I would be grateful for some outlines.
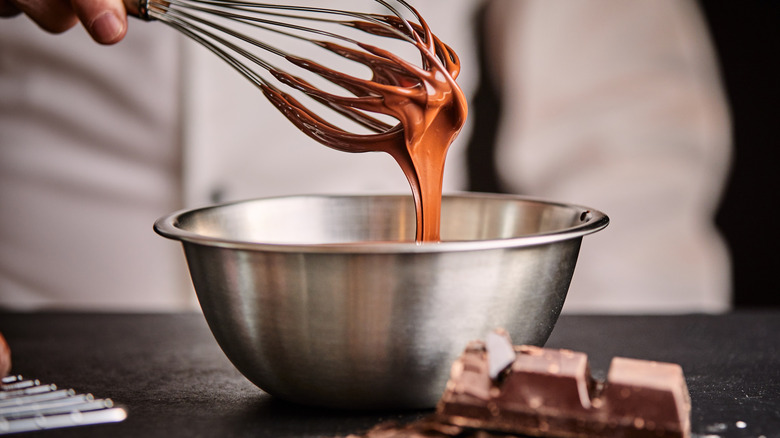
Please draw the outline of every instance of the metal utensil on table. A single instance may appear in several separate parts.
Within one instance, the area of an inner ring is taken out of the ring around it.
[[[36,379],[26,379],[19,375],[3,377],[0,383],[0,435],[40,430],[118,422],[122,421],[128,416],[124,408],[116,405],[111,399],[96,398],[90,394],[78,394],[72,389],[58,389],[55,384],[44,384]]]

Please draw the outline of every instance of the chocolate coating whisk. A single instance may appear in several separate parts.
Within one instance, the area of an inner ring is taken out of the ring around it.
[[[460,71],[457,56],[431,34],[419,13],[404,0],[366,0],[367,4],[384,6],[385,14],[277,3],[272,4],[253,1],[191,0],[125,0],[128,11],[141,19],[165,23],[208,49],[261,89],[289,117],[308,116],[319,120],[313,111],[306,111],[299,101],[290,108],[290,97],[280,85],[293,88],[334,110],[372,132],[382,134],[392,132],[395,126],[371,116],[366,112],[388,113],[366,103],[374,97],[388,92],[387,86],[397,87],[398,91],[419,86],[419,81],[412,80],[418,73],[417,68],[431,70],[431,64],[441,63],[446,73],[454,77]],[[280,45],[295,46],[295,40],[320,47],[345,59],[362,64],[373,71],[373,78],[366,80],[339,74],[330,67],[309,60]],[[421,66],[415,66],[397,55],[365,44],[370,37],[390,38],[417,48],[423,56]],[[348,92],[344,97],[324,91],[291,71],[297,68],[312,73]],[[338,141],[327,145],[341,150],[344,142]],[[411,14],[411,20],[403,17]]]
[[[438,240],[439,207],[444,159],[447,149],[466,121],[466,99],[455,81],[461,67],[457,55],[434,35],[421,15],[405,0],[365,0],[365,6],[381,6],[383,13],[350,11],[325,7],[304,6],[277,2],[273,4],[246,0],[139,0],[125,0],[129,12],[143,19],[161,21],[209,49],[262,90],[266,97],[300,130],[326,146],[346,152],[387,152],[398,162],[411,185],[418,214],[418,240]],[[366,77],[344,71],[355,65],[369,71]],[[311,53],[314,48],[318,62],[300,53]],[[427,212],[423,204],[433,206]]]

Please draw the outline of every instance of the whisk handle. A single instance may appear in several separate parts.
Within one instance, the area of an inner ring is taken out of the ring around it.
[[[153,18],[149,16],[149,0],[123,0],[123,2],[128,13],[128,14],[144,20],[149,21],[153,20]]]

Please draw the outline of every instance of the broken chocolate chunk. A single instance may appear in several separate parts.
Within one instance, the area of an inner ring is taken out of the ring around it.
[[[597,382],[591,376],[586,354],[566,350],[558,350],[527,346],[515,347],[516,357],[511,366],[500,381],[491,378],[489,370],[489,352],[484,343],[471,343],[453,366],[451,377],[437,408],[437,418],[443,423],[487,431],[540,436],[573,437],[663,437],[686,438],[690,436],[690,401],[681,366],[674,364],[623,358],[613,358],[606,382]]]
[[[681,366],[675,364],[617,357],[613,359],[605,382],[596,381],[591,374],[585,353],[528,346],[513,346],[506,332],[498,331],[483,341],[472,341],[452,366],[451,375],[435,414],[405,425],[382,423],[360,437],[353,435],[347,438],[482,438],[531,436],[593,438],[633,437],[638,438],[690,438],[690,399]]]

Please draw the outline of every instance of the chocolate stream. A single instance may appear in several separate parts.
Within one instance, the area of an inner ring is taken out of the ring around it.
[[[417,217],[416,242],[438,242],[440,237],[441,201],[444,167],[448,148],[463,127],[467,114],[466,98],[455,80],[460,70],[460,62],[456,54],[436,37],[417,11],[413,11],[421,23],[406,27],[399,18],[390,16],[374,16],[405,33],[413,31],[412,39],[421,56],[421,67],[411,63],[384,49],[363,43],[357,43],[359,50],[324,41],[314,41],[320,46],[346,59],[365,65],[373,72],[370,81],[342,73],[307,59],[287,55],[286,59],[293,64],[319,76],[349,92],[353,96],[342,96],[322,91],[303,79],[277,69],[270,70],[274,77],[282,83],[305,94],[374,132],[366,134],[351,133],[325,120],[292,96],[270,85],[260,85],[264,94],[294,125],[310,137],[327,146],[340,151],[357,153],[368,152],[384,152],[390,154],[402,169],[412,189]],[[402,39],[399,35],[376,23],[356,22],[346,23],[371,35]],[[393,127],[366,113],[382,114],[395,118],[399,123]]]

